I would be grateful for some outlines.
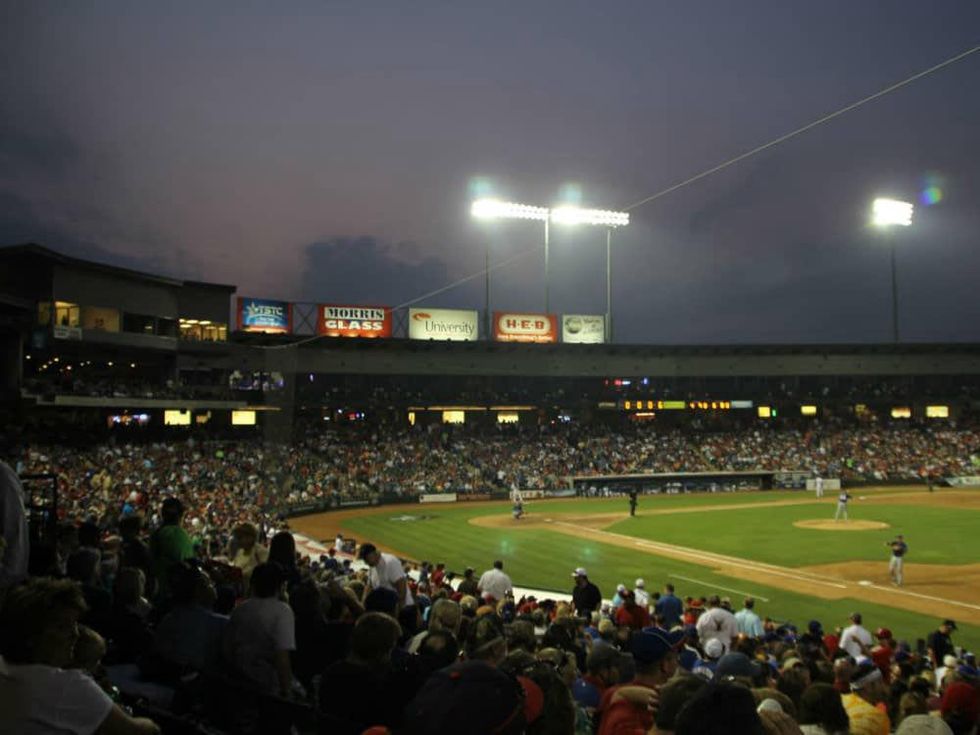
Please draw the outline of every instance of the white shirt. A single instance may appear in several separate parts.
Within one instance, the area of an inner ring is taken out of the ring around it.
[[[6,463],[0,462],[0,532],[6,543],[6,549],[0,556],[0,590],[12,585],[27,577],[29,545],[28,529],[24,503],[24,493],[19,478]]]
[[[295,620],[291,607],[274,597],[266,598],[253,598],[246,600],[233,610],[225,632],[224,649],[226,658],[248,679],[271,693],[279,692],[279,683],[275,662],[275,654],[280,651],[295,651]]]
[[[509,576],[501,570],[496,568],[492,568],[483,573],[478,583],[481,593],[488,593],[493,596],[496,600],[503,600],[509,592],[513,590],[513,584]]]
[[[737,624],[734,614],[721,607],[715,607],[708,610],[699,617],[696,626],[702,647],[709,640],[715,638],[723,643],[726,654],[730,649],[732,641],[738,634]]]
[[[649,609],[649,603],[650,597],[646,590],[641,588],[635,588],[634,592],[636,604],[645,609]]]
[[[378,564],[371,568],[369,574],[369,582],[372,588],[385,588],[397,592],[396,582],[407,578],[401,561],[393,555],[381,552]],[[411,593],[408,588],[406,579],[404,598],[400,603],[404,606],[409,606],[415,604]]]
[[[844,649],[851,657],[856,658],[862,655],[861,643],[867,648],[872,647],[873,641],[871,633],[860,625],[854,624],[844,629],[839,644],[840,648]]]
[[[111,713],[113,702],[88,675],[78,670],[67,670],[39,664],[21,665],[8,663],[0,658],[0,735],[93,734]]]

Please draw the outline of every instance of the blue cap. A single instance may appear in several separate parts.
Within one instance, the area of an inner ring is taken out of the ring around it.
[[[635,660],[642,663],[655,663],[663,658],[670,652],[677,649],[686,636],[681,632],[672,632],[656,627],[648,627],[632,633],[630,641],[630,651],[633,655]]]
[[[734,652],[724,655],[719,661],[715,673],[716,677],[733,676],[753,678],[761,673],[761,667],[757,662],[753,661],[743,653]]]

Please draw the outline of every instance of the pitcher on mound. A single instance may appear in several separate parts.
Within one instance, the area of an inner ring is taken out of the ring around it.
[[[514,490],[512,496],[513,503],[512,512],[514,520],[520,520],[524,514],[524,503],[523,498],[519,490]]]

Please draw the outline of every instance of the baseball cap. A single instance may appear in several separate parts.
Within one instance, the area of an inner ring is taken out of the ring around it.
[[[956,623],[952,619],[947,619],[943,621],[943,625],[953,630],[958,630]]]
[[[577,567],[573,572],[571,576],[574,577],[588,577],[586,569],[582,567]]]
[[[637,578],[635,581],[634,586],[638,588],[644,588],[645,586],[645,581],[641,578]]]
[[[703,649],[705,654],[709,659],[716,660],[720,658],[724,653],[724,644],[718,638],[712,638],[705,643]]]
[[[457,731],[460,722],[478,723],[470,732],[512,734],[522,733],[527,725],[541,715],[544,701],[542,690],[535,683],[524,677],[513,677],[484,661],[468,660],[451,665],[432,674],[406,709],[406,722],[410,724],[409,731],[415,733],[440,733]]]
[[[626,586],[621,583],[617,585],[617,592],[622,593],[626,591]]]
[[[890,639],[893,637],[890,629],[886,628],[879,628],[875,634],[878,639]]]
[[[857,612],[853,612],[849,617],[850,620],[859,625],[862,621],[862,615]]]
[[[957,667],[956,671],[959,676],[972,680],[977,678],[978,674],[978,668],[966,664],[962,664]]]
[[[813,634],[817,635],[823,633],[822,624],[817,620],[811,620],[808,624],[808,630]]]
[[[753,678],[759,675],[762,670],[759,664],[744,654],[739,652],[732,652],[721,657],[716,668],[715,675],[718,678],[726,676],[743,677]]]
[[[648,627],[632,633],[630,640],[630,650],[635,660],[641,663],[651,664],[661,660],[669,653],[679,647],[685,636],[682,632],[672,632],[656,627]]]
[[[358,559],[364,560],[368,555],[377,551],[377,547],[371,543],[363,543],[358,552]]]

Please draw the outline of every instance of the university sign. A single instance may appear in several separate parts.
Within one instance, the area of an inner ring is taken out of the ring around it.
[[[238,330],[248,332],[276,333],[285,334],[290,333],[292,329],[292,305],[287,302],[238,297],[237,320]]]
[[[317,333],[324,336],[339,337],[390,338],[392,333],[392,316],[390,307],[376,306],[358,306],[350,305],[322,304],[317,306]]]
[[[507,342],[553,343],[558,342],[557,317],[552,314],[535,314],[494,312],[493,329],[493,337],[494,341]]]
[[[478,312],[474,310],[434,309],[412,308],[409,311],[409,338],[416,340],[459,341],[476,341],[478,337]]]

